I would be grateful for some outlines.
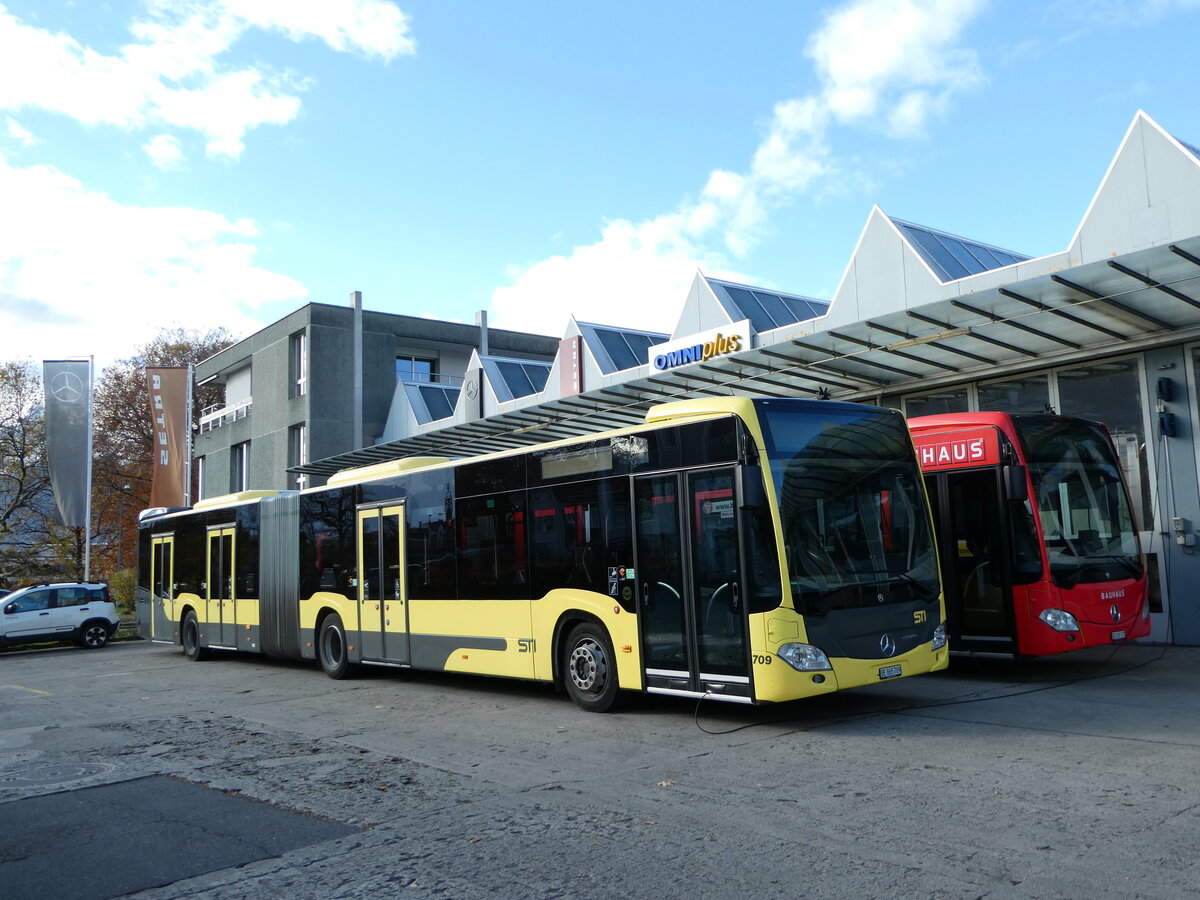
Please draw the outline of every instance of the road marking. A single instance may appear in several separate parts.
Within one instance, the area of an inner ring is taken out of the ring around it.
[[[16,685],[0,685],[0,690],[10,690],[23,691],[40,696],[50,696],[49,692]]]

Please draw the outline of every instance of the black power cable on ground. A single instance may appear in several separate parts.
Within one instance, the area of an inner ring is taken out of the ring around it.
[[[1108,665],[1125,644],[1116,644],[1106,658],[1098,664],[1092,672],[1068,679],[1060,680],[1022,690],[987,696],[965,696],[954,699],[924,703],[916,703],[898,707],[878,709],[867,712],[832,718],[827,724],[862,720],[882,715],[903,713],[918,710],[1006,699],[1074,685],[1085,681],[1125,674],[1161,660],[1165,654],[1168,645],[1161,645],[1159,654],[1154,657],[1115,671],[1101,671],[1102,667]],[[694,721],[697,728],[705,734],[716,736],[732,734],[751,728],[774,724],[785,720],[760,720],[722,731],[715,731],[704,727],[699,720],[701,705],[712,693],[705,693],[697,702],[694,712]]]

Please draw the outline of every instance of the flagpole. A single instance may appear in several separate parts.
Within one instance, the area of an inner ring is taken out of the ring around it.
[[[93,434],[94,361],[94,356],[88,356],[88,363],[89,367],[88,374],[87,442],[86,471],[85,519],[84,528],[84,581],[90,581],[90,538],[92,494]]]
[[[193,406],[193,363],[187,363],[187,385],[184,422],[186,450],[185,459],[186,459],[184,493],[184,505],[190,507],[192,503],[193,449],[194,451],[192,426]]]

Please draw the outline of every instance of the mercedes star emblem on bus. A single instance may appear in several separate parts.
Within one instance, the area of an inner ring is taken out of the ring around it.
[[[880,644],[880,650],[885,657],[891,657],[896,651],[896,646],[894,640],[891,635],[886,633],[881,637]]]

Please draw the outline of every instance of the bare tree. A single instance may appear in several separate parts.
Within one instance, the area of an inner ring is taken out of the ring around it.
[[[58,569],[54,561],[68,537],[65,529],[57,525],[45,454],[44,399],[40,374],[30,362],[0,362],[0,582],[10,587],[41,576],[45,571]]]

